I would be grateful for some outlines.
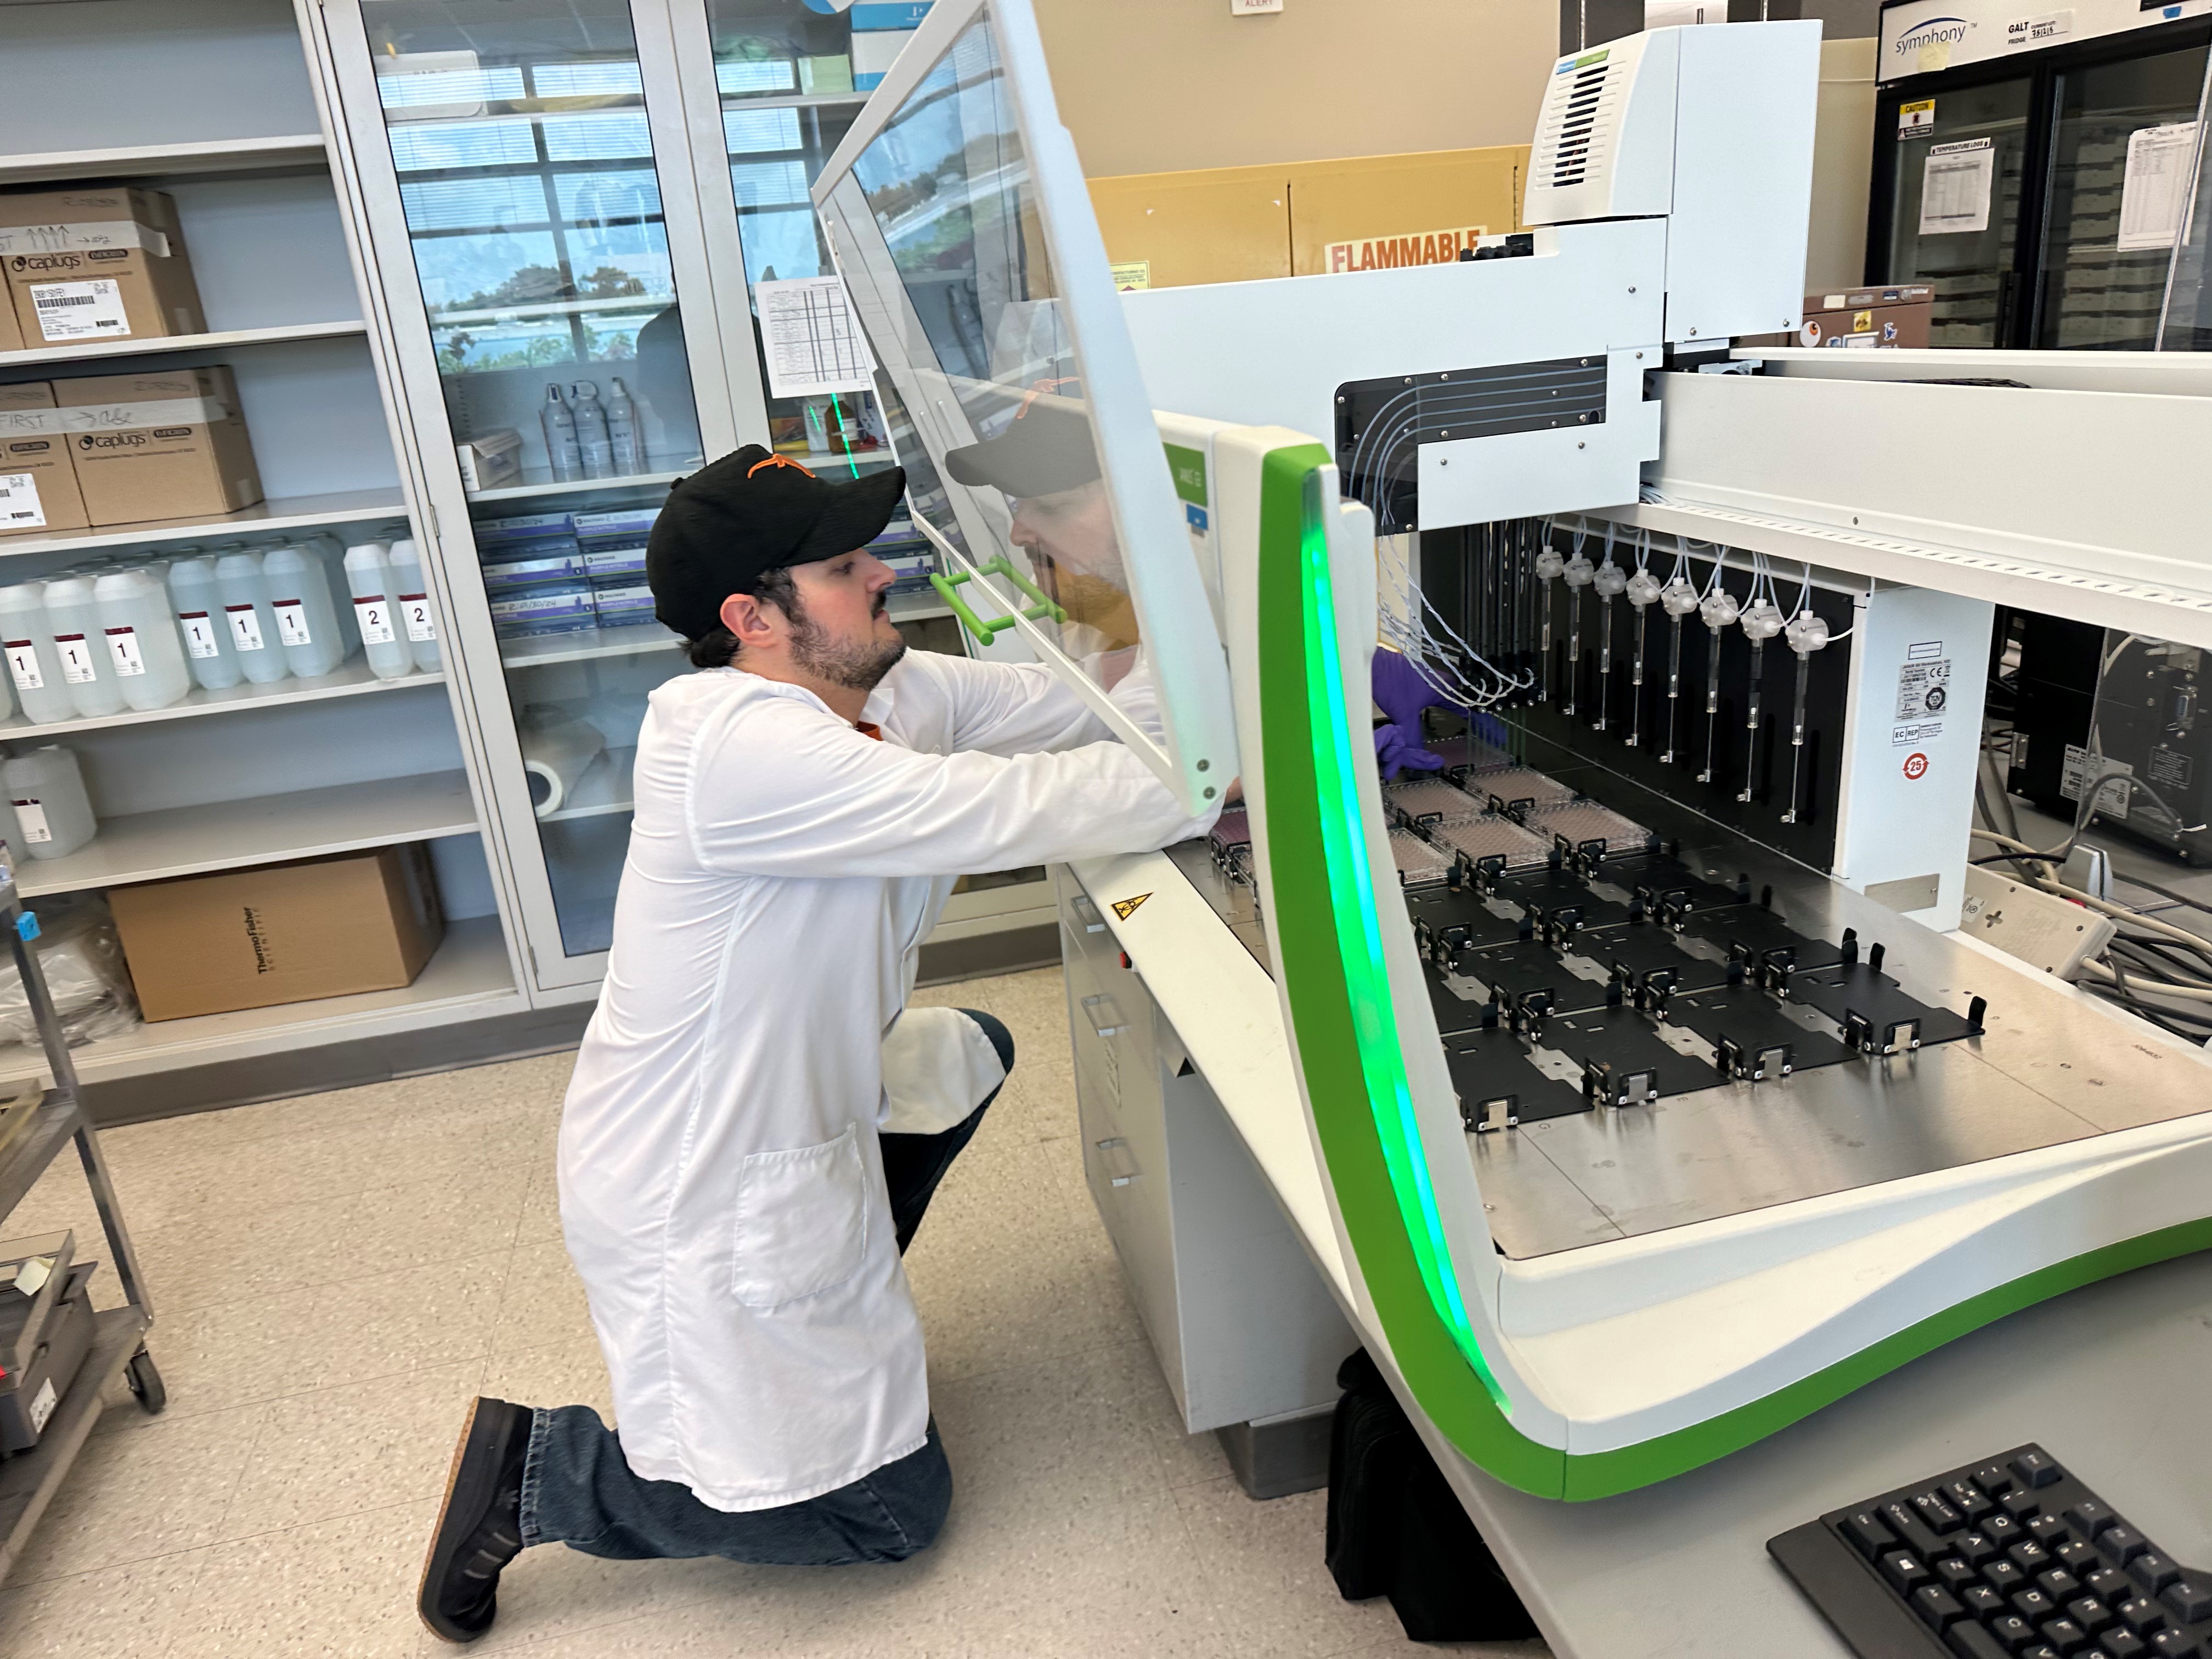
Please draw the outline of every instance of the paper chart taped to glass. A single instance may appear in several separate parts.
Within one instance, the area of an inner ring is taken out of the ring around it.
[[[2194,121],[2140,129],[2129,136],[2117,246],[2120,252],[2170,248],[2180,231],[2185,211],[2199,125]]]
[[[875,359],[854,314],[842,279],[834,276],[805,278],[763,280],[754,284],[771,394],[781,398],[866,391],[872,388]]]
[[[1921,235],[1984,232],[1988,228],[1994,170],[1994,140],[1987,137],[1932,146],[1924,161],[1919,228]]]

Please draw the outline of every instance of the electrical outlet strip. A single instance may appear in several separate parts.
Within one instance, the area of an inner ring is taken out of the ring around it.
[[[2102,952],[2116,931],[2116,921],[2063,897],[1979,866],[1967,866],[1960,930],[2023,962],[2069,982],[2078,976],[2082,962]]]

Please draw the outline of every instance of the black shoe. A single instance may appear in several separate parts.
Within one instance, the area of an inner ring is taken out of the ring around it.
[[[471,1406],[453,1460],[444,1500],[425,1562],[418,1593],[418,1612],[431,1632],[452,1643],[472,1642],[489,1627],[495,1615],[496,1584],[501,1571],[521,1550],[520,1497],[532,1420],[530,1408],[481,1396]]]

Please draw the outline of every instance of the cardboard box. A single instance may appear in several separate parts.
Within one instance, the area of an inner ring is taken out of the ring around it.
[[[26,349],[12,301],[4,287],[4,276],[0,276],[0,353],[9,353]],[[0,261],[0,267],[3,267],[5,261]]]
[[[1928,284],[1899,284],[1870,289],[1834,290],[1804,296],[1803,320],[1797,333],[1746,337],[1736,343],[1742,347],[1809,347],[1852,349],[1921,349],[1929,346],[1934,289]]]
[[[77,483],[67,433],[50,383],[27,382],[0,386],[0,536],[50,533],[88,528],[90,523]]]
[[[1119,288],[1160,288],[1455,260],[1474,231],[1496,236],[1518,230],[1529,147],[1506,146],[1092,179],[1088,187]]]
[[[474,491],[498,488],[519,482],[522,475],[522,439],[519,431],[506,428],[455,445],[455,452],[465,488]]]
[[[426,849],[418,844],[113,889],[106,895],[145,1019],[156,1021],[405,987],[418,975],[442,939],[444,927]]]
[[[58,380],[52,389],[62,412],[86,510],[94,526],[222,514],[254,504],[264,496],[230,368],[217,366]]]
[[[0,195],[0,257],[25,346],[34,349],[67,345],[93,339],[163,337],[205,332],[204,314],[171,198],[163,193],[121,187]]]

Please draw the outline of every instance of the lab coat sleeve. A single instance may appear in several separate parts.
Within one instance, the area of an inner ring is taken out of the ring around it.
[[[1112,739],[1113,732],[1075,691],[1043,664],[1000,664],[947,655],[935,664],[947,683],[953,705],[952,749],[1003,756],[1067,749]]]
[[[695,856],[710,870],[784,878],[943,876],[1156,849],[1204,831],[1219,809],[1193,818],[1136,754],[1118,743],[1097,743],[1057,753],[930,755],[866,737],[822,710],[780,698],[734,711],[692,751],[684,790]]]

